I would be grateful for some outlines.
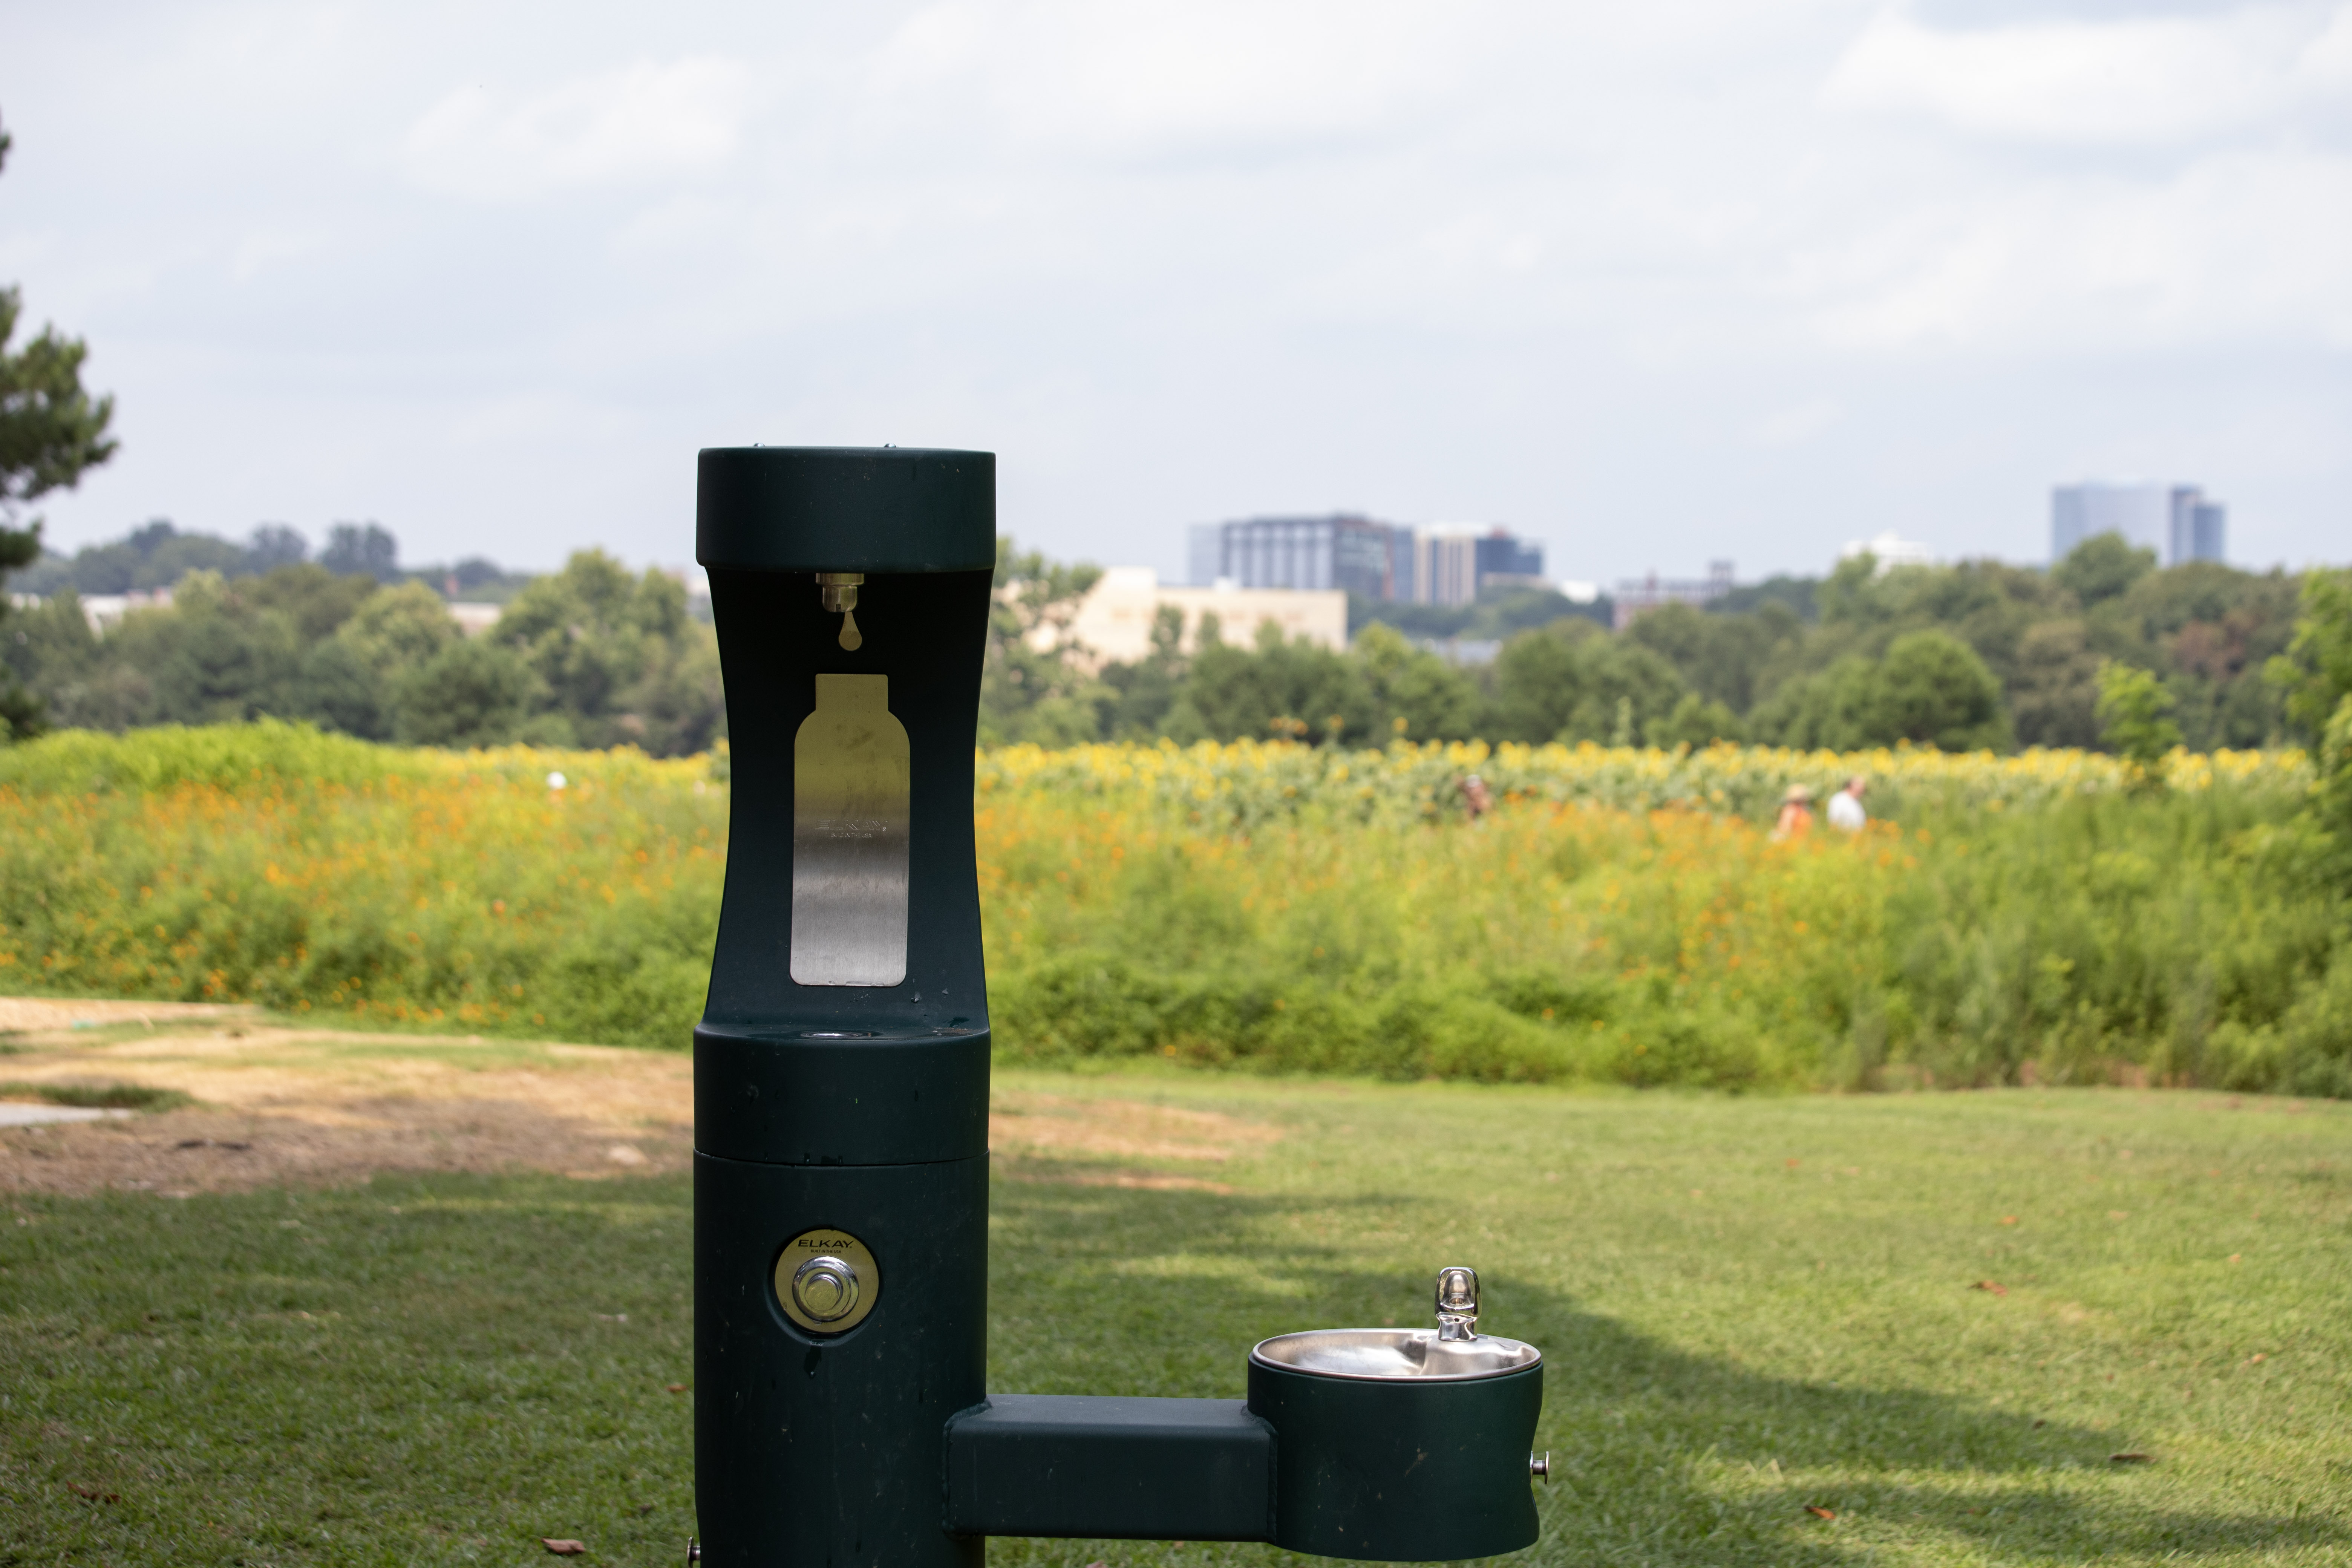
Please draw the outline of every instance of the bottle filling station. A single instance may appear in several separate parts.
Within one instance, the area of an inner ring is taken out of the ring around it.
[[[1262,1541],[1303,1552],[1374,1560],[1462,1559],[1517,1550],[1537,1540],[1530,1447],[1541,1398],[1540,1354],[1530,1345],[1476,1332],[1477,1278],[1465,1267],[1440,1271],[1433,1328],[1318,1330],[1269,1338],[1248,1352],[1246,1400],[992,1395],[986,1389],[988,1026],[974,854],[972,753],[996,547],[993,456],[953,450],[752,447],[699,454],[697,554],[709,574],[730,723],[732,810],[725,892],[706,1014],[695,1035],[696,1465],[700,1560],[730,1568],[979,1568],[988,1535]]]

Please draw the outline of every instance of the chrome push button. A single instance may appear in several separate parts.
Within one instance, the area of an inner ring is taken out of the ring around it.
[[[849,1233],[826,1227],[802,1232],[784,1245],[774,1265],[773,1288],[780,1308],[793,1323],[809,1333],[829,1335],[853,1329],[873,1310],[881,1285],[879,1268],[868,1247]]]
[[[836,1257],[809,1258],[795,1268],[791,1284],[792,1300],[804,1316],[822,1323],[834,1323],[855,1310],[860,1295],[860,1282],[855,1268]]]

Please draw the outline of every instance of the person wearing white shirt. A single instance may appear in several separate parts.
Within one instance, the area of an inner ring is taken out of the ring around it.
[[[1866,779],[1858,775],[1848,779],[1843,787],[1832,797],[1827,808],[1828,820],[1833,827],[1848,833],[1860,832],[1867,823],[1867,815],[1862,803],[1862,797],[1866,788]]]

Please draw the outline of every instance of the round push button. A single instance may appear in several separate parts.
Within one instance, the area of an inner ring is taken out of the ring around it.
[[[828,1324],[854,1312],[858,1300],[860,1283],[855,1268],[837,1257],[824,1256],[807,1258],[794,1269],[791,1286],[793,1300],[808,1317]]]
[[[772,1284],[778,1305],[794,1326],[813,1334],[827,1335],[844,1332],[860,1322],[872,1311],[881,1286],[880,1271],[872,1253],[856,1236],[835,1228],[822,1227],[801,1232],[785,1244],[775,1261]]]

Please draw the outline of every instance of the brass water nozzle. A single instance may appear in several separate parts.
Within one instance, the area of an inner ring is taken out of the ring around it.
[[[840,613],[844,616],[838,645],[845,650],[855,651],[862,646],[862,636],[856,626],[854,614],[864,576],[861,573],[817,573],[816,578],[819,584],[822,608],[827,613]]]

